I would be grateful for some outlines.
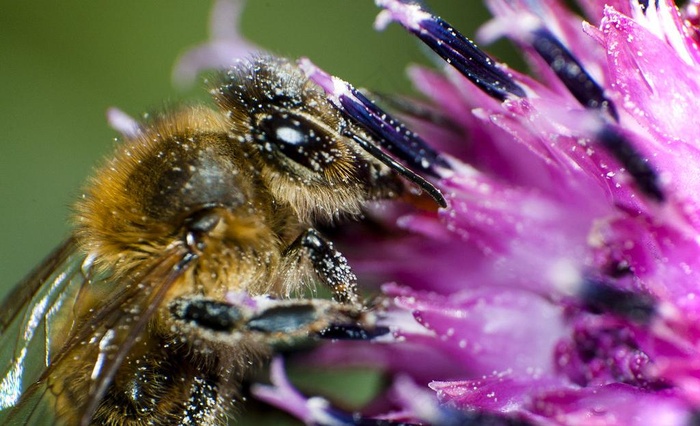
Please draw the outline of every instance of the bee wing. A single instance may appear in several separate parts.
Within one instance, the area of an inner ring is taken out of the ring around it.
[[[81,272],[81,268],[84,258],[77,250],[74,239],[68,239],[56,249],[6,297],[0,309],[0,410],[4,410],[17,404],[29,385],[39,379],[49,365],[51,355],[49,349],[53,342],[50,334],[52,317],[62,309],[69,295],[75,292],[76,287],[81,287],[85,279]]]
[[[24,334],[19,340],[8,340],[8,343],[19,356],[12,361],[0,388],[0,399],[6,393],[13,395],[8,399],[8,418],[3,418],[4,412],[0,412],[0,424],[89,424],[115,374],[143,332],[148,322],[161,304],[165,294],[196,257],[180,246],[176,245],[130,277],[114,283],[109,277],[98,277],[90,270],[73,265],[73,255],[68,254],[63,262],[56,262],[53,273],[40,275],[32,273],[32,277],[58,277],[53,281],[69,281],[59,285],[47,281],[31,285],[37,289],[36,294],[49,293],[42,300],[32,297],[26,311],[33,313],[20,317],[19,313],[14,315],[19,330],[16,334]],[[29,363],[29,355],[19,360],[37,340],[37,332],[27,338],[26,329],[39,330],[34,321],[45,325],[45,359],[37,370],[30,370],[35,365]],[[77,253],[73,243],[71,252]],[[6,330],[2,336],[4,346]],[[12,384],[5,387],[5,380]],[[19,377],[15,372],[19,367]]]

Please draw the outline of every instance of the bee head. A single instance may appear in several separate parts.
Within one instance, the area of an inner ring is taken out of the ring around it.
[[[223,76],[221,84],[211,92],[231,123],[231,137],[245,146],[263,181],[276,199],[289,204],[303,221],[335,217],[344,213],[357,214],[363,202],[369,199],[396,197],[404,187],[394,172],[359,147],[346,135],[361,132],[346,121],[326,99],[323,90],[307,79],[297,66],[283,59],[264,57],[242,63]]]

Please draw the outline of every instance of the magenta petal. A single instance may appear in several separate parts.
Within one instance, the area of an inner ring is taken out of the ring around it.
[[[596,25],[598,25],[604,17],[604,11],[605,7],[611,7],[623,14],[629,16],[633,16],[635,10],[641,9],[640,3],[627,0],[578,0],[577,3],[586,12],[586,16],[590,21]]]
[[[560,391],[568,388],[564,381],[554,378],[547,378],[532,376],[521,376],[508,373],[503,373],[486,376],[480,379],[449,382],[430,382],[430,388],[437,392],[438,399],[443,403],[461,409],[484,410],[494,412],[520,411],[526,409],[531,403],[533,398],[548,391]]]
[[[688,407],[677,400],[673,392],[662,392],[658,393],[641,391],[631,386],[619,384],[587,388],[568,386],[556,380],[498,375],[478,380],[459,382],[433,382],[430,386],[438,393],[438,397],[442,402],[464,409],[504,412],[515,411],[528,413],[529,419],[539,424],[576,425],[665,425],[669,426],[687,424],[691,417]]]
[[[592,218],[587,210],[595,205],[575,207],[576,202],[567,207],[543,196],[536,191],[528,191],[505,187],[493,181],[481,181],[477,175],[474,179],[456,176],[450,181],[452,210],[442,213],[446,226],[467,243],[481,248],[485,257],[495,261],[487,275],[483,275],[480,284],[494,283],[503,286],[521,287],[545,292],[568,287],[580,279],[587,250],[587,236]]]
[[[410,310],[421,325],[434,333],[436,345],[469,368],[476,374],[507,370],[519,373],[553,373],[552,355],[557,341],[563,336],[565,329],[560,309],[531,293],[512,290],[485,289],[455,294],[448,298],[436,295],[414,294],[397,297],[395,303],[402,309]],[[411,340],[410,334],[406,334],[407,340]],[[399,328],[398,333],[403,334]]]
[[[689,235],[673,227],[654,224],[650,219],[643,217],[627,217],[622,216],[599,222],[592,236],[595,242],[595,255],[602,268],[612,261],[624,261],[644,283],[646,289],[679,306],[686,297],[697,290],[697,284],[700,277],[700,260],[695,254],[698,248],[698,243],[693,235]]]
[[[700,65],[700,45],[697,40],[691,36],[692,32],[687,22],[682,18],[676,5],[673,1],[667,0],[659,0],[659,11],[660,19],[665,28],[668,40],[676,49],[680,53],[689,56],[695,65]]]
[[[606,8],[604,22],[600,25],[605,34],[609,61],[609,71],[622,101],[619,105],[626,109],[637,121],[640,126],[656,136],[659,140],[670,141],[679,140],[688,143],[695,143],[694,137],[697,133],[697,124],[688,118],[695,116],[700,107],[700,100],[696,94],[700,92],[700,82],[697,77],[699,72],[680,58],[673,48],[642,27],[630,18],[610,8]]]
[[[680,401],[673,392],[646,392],[624,384],[612,384],[607,386],[551,391],[533,398],[531,405],[534,414],[554,420],[559,424],[568,425],[632,426],[659,425],[673,426],[687,424],[691,419],[692,414],[687,406]]]
[[[314,414],[308,403],[307,399],[300,394],[291,384],[288,380],[284,371],[284,365],[282,359],[278,357],[274,359],[271,365],[271,372],[272,386],[256,384],[252,386],[251,391],[257,398],[281,409],[293,415],[308,424],[313,420]]]

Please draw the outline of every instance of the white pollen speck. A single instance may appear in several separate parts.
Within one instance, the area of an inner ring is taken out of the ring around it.
[[[280,140],[290,144],[296,145],[302,143],[304,140],[304,135],[296,129],[288,127],[280,127],[276,129],[276,137]]]

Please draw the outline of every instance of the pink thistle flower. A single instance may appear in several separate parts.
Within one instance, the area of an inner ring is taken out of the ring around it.
[[[325,345],[307,359],[316,364],[362,363],[380,366],[396,379],[392,388],[366,411],[386,420],[446,424],[641,425],[681,425],[696,422],[700,395],[700,180],[698,176],[700,121],[692,118],[700,108],[700,47],[698,2],[691,2],[680,12],[670,0],[642,3],[626,0],[581,2],[587,18],[578,17],[557,0],[486,0],[495,18],[478,33],[486,41],[505,35],[520,46],[534,73],[529,77],[496,62],[455,29],[416,4],[397,0],[376,0],[382,10],[375,24],[381,29],[392,21],[403,25],[446,61],[442,70],[412,67],[409,75],[429,100],[431,115],[407,111],[411,131],[383,112],[350,86],[303,61],[301,65],[311,79],[326,89],[332,102],[386,145],[382,147],[415,171],[436,178],[446,204],[437,212],[383,213],[405,232],[387,237],[354,238],[347,242],[352,265],[361,273],[371,273],[396,283],[382,286],[382,294],[392,302],[382,323],[394,332],[390,342],[359,346],[353,342]],[[352,424],[360,421],[327,408],[322,422],[318,406],[294,391],[276,364],[273,388],[259,388],[258,395],[309,423]]]

